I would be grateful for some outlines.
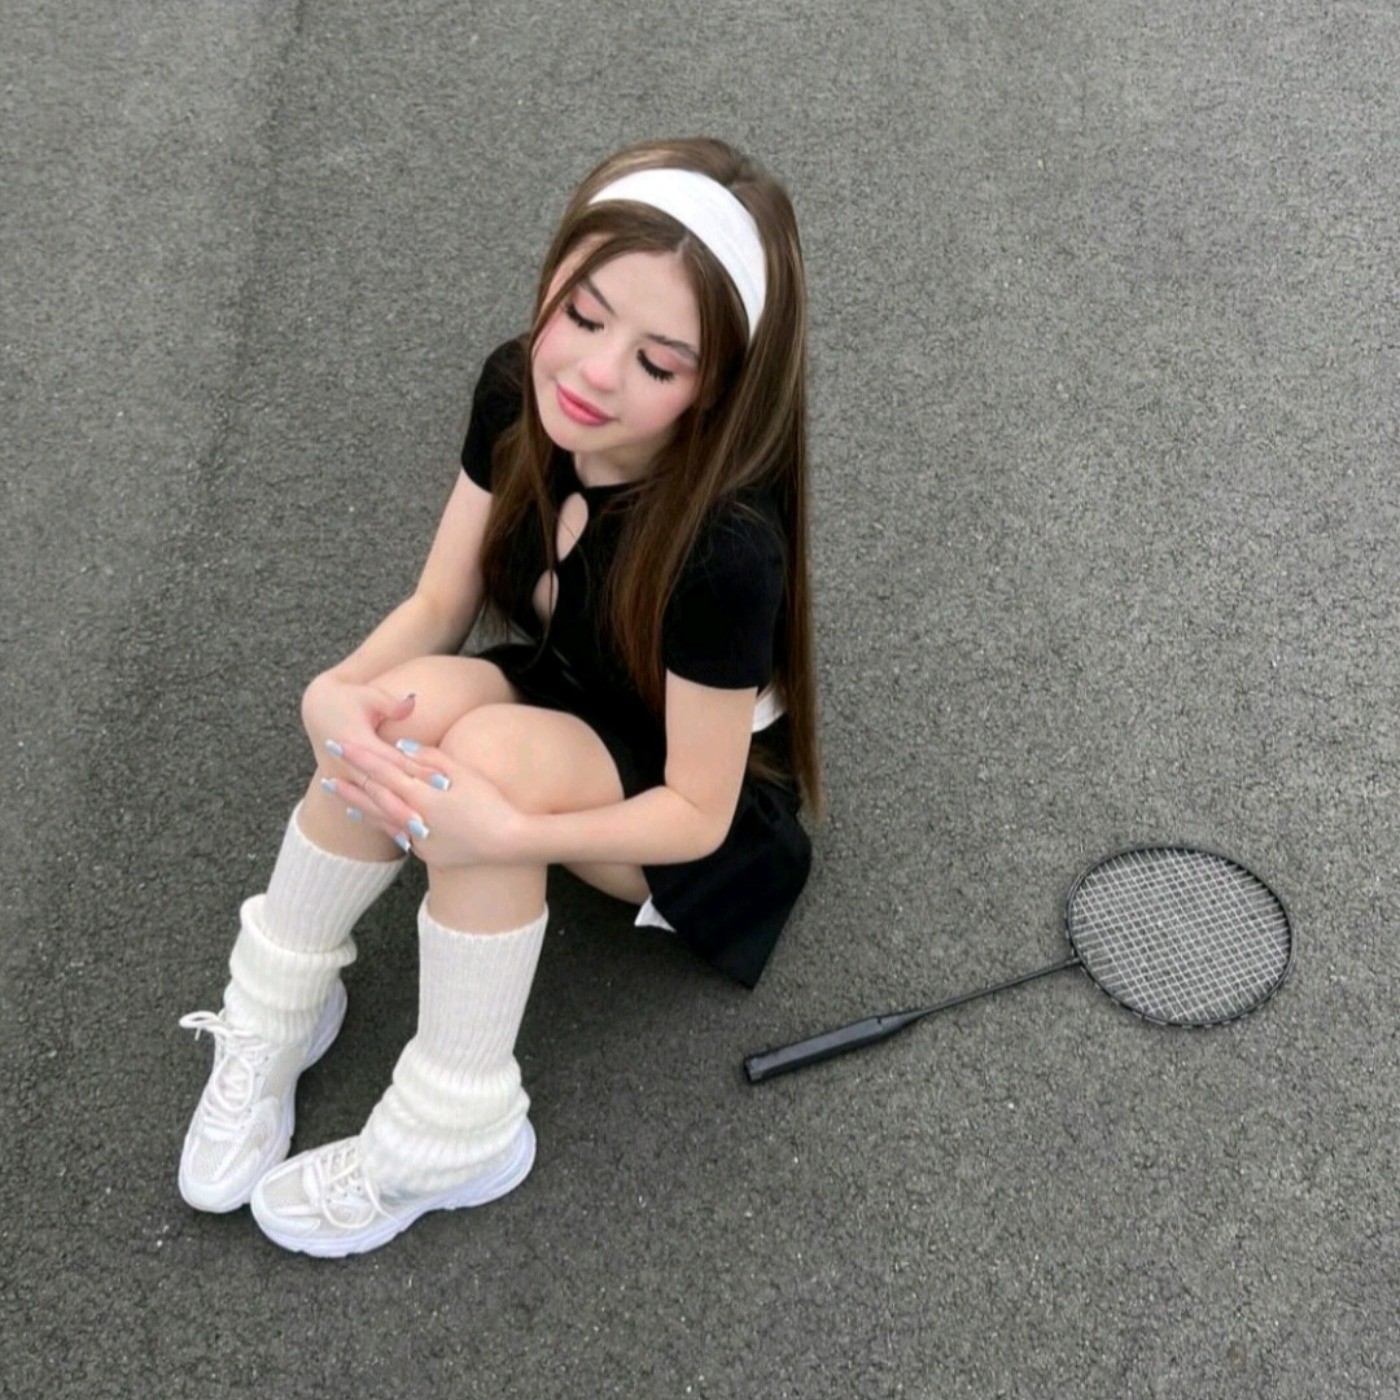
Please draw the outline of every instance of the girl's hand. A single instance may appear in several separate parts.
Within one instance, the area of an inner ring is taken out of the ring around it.
[[[414,696],[396,696],[375,685],[344,682],[328,672],[316,677],[305,690],[302,703],[302,719],[318,765],[324,766],[335,751],[329,744],[342,745],[350,741],[389,756],[396,751],[377,732],[386,722],[406,720],[414,709]]]
[[[432,865],[512,864],[520,859],[523,814],[491,783],[472,768],[460,765],[437,749],[403,740],[397,749],[380,744],[372,747],[350,741],[342,744],[344,763],[356,772],[354,781],[332,780],[331,790],[410,851]]]

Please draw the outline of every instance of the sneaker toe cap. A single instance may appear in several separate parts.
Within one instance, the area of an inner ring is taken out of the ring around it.
[[[186,1202],[197,1209],[217,1213],[232,1211],[247,1203],[259,1179],[286,1154],[287,1145],[278,1130],[275,1105],[269,1104],[266,1111],[259,1113],[238,1138],[201,1132],[199,1124],[193,1125],[185,1140],[178,1178],[180,1192]]]

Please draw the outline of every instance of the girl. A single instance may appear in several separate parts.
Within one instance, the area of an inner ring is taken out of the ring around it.
[[[190,1205],[225,1212],[248,1202],[262,1231],[287,1249],[334,1257],[380,1246],[427,1211],[480,1204],[512,1190],[531,1170],[536,1146],[513,1049],[546,928],[545,870],[555,863],[637,907],[637,921],[670,928],[712,965],[752,987],[807,877],[811,851],[796,812],[819,797],[807,559],[804,279],[794,215],[782,187],[738,152],[714,140],[634,146],[601,163],[575,192],[543,266],[531,332],[492,353],[477,382],[458,478],[416,589],[351,655],[309,684],[301,712],[319,767],[288,826],[267,890],[243,903],[222,1011],[192,1013],[181,1024],[214,1036],[215,1064],[185,1140],[179,1181]],[[426,864],[429,890],[420,911],[419,1025],[360,1135],[283,1161],[293,1132],[295,1081],[333,1042],[346,1008],[340,972],[355,956],[351,929],[411,853]],[[482,607],[505,625],[509,639],[469,658],[458,654]]]

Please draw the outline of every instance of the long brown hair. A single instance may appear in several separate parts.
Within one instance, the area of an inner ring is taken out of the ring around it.
[[[700,314],[699,388],[695,403],[679,418],[672,439],[628,493],[627,516],[605,599],[604,614],[616,653],[648,707],[660,718],[664,709],[663,617],[677,579],[710,512],[749,488],[764,486],[776,496],[785,530],[785,594],[776,643],[775,678],[787,710],[793,775],[806,802],[821,807],[808,554],[806,362],[806,298],[801,250],[791,203],[781,185],[748,158],[719,140],[694,139],[632,146],[603,161],[581,184],[568,205],[540,273],[530,347],[580,280],[614,257],[633,252],[676,252],[691,282]],[[630,202],[588,203],[601,188],[631,171],[656,167],[696,170],[728,188],[753,215],[764,245],[767,281],[766,305],[751,342],[738,294],[714,255],[679,222],[661,211]],[[522,418],[499,439],[493,462],[493,501],[482,554],[487,598],[498,613],[508,612],[513,581],[512,550],[522,531],[539,538],[551,569],[555,564],[555,509],[548,489],[554,446],[542,428],[529,372],[522,377]],[[562,264],[584,244],[588,250],[552,296],[549,290]],[[749,764],[760,772],[770,767],[756,741]]]

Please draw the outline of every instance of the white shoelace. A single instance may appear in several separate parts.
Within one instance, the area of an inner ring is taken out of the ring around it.
[[[211,1035],[215,1042],[215,1061],[202,1103],[204,1110],[202,1127],[209,1136],[217,1138],[240,1138],[246,1131],[247,1115],[261,1098],[265,1072],[268,1065],[282,1047],[254,1033],[231,1026],[220,1013],[200,1011],[184,1015],[178,1024],[183,1028]]]
[[[363,1229],[379,1217],[387,1215],[375,1189],[361,1167],[357,1140],[352,1138],[338,1143],[323,1151],[312,1154],[303,1168],[302,1183],[307,1200],[306,1208],[294,1211],[284,1209],[283,1214],[311,1215],[318,1216],[334,1228],[346,1230]]]

